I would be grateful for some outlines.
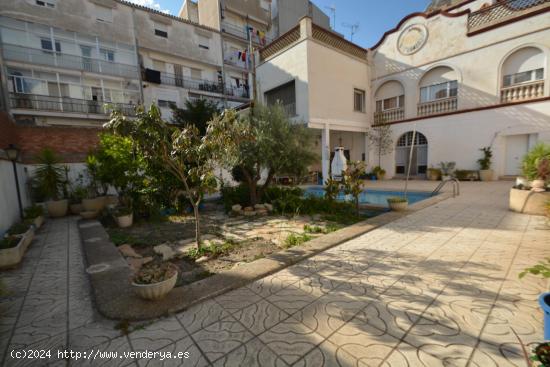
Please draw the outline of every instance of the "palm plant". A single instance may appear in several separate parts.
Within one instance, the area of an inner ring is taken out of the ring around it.
[[[53,150],[49,148],[44,148],[37,156],[38,166],[35,171],[35,178],[37,186],[47,199],[48,198],[54,200],[59,200],[64,184],[64,169],[60,164],[60,160]]]

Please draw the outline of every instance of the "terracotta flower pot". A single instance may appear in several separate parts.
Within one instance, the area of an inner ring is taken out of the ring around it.
[[[117,224],[120,228],[124,228],[132,226],[133,222],[133,213],[127,215],[117,216],[115,217]]]
[[[489,169],[485,170],[479,170],[479,176],[481,181],[492,181],[494,176],[494,174],[493,170]]]
[[[46,205],[47,210],[50,217],[62,217],[66,215],[68,210],[68,200],[55,200],[57,201],[52,200],[47,202]]]
[[[139,297],[149,300],[157,300],[162,298],[166,296],[174,287],[176,283],[178,275],[177,270],[174,275],[170,278],[164,281],[158,283],[148,284],[139,284],[132,282],[131,286]]]
[[[84,210],[85,211],[94,211],[98,212],[102,210],[105,206],[105,198],[103,197],[95,197],[97,198],[88,199],[84,199],[83,198],[82,203]]]

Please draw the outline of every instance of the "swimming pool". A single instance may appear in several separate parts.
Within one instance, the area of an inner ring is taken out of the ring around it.
[[[404,192],[400,191],[381,190],[365,189],[360,195],[359,200],[360,204],[367,204],[377,206],[388,207],[387,199],[391,197],[400,197],[404,196]],[[430,197],[432,193],[428,192],[409,192],[406,194],[410,205]],[[323,197],[325,192],[323,187],[310,187],[305,190],[305,196],[312,196]],[[346,197],[342,192],[338,195],[337,200],[351,200],[350,196]]]

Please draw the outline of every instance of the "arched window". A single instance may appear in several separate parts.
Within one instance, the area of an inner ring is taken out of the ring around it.
[[[408,131],[399,137],[396,144],[395,155],[395,169],[397,175],[404,175],[410,173],[412,176],[425,175],[427,170],[428,150],[428,141],[422,133],[418,132]],[[413,134],[414,136],[414,145],[413,142]]]
[[[504,102],[518,101],[543,97],[544,93],[545,55],[539,48],[533,47],[524,47],[514,52],[506,58],[502,65],[501,76],[502,74],[501,101]]]
[[[378,88],[375,94],[376,107],[375,114],[375,121],[380,123],[394,121],[404,118],[404,104],[405,102],[404,89],[401,83],[397,81],[387,81]]]
[[[456,97],[458,93],[458,83],[456,74],[454,70],[445,66],[437,67],[427,72],[422,78],[420,82],[420,103],[424,103],[449,98]]]

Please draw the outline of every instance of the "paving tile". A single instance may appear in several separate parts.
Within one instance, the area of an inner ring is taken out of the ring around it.
[[[230,314],[221,307],[218,303],[212,300],[207,301],[194,306],[189,309],[179,313],[176,316],[188,332],[192,334],[193,333],[228,316]]]
[[[268,297],[265,299],[289,314],[293,314],[318,299],[321,295],[320,293],[316,292],[309,288],[307,289],[299,288],[294,285],[291,285]]]
[[[85,350],[98,345],[106,343],[122,335],[120,331],[115,329],[116,321],[101,320],[69,330],[69,339],[68,344],[71,349],[80,351]]]
[[[261,300],[260,296],[248,288],[243,287],[222,295],[215,298],[215,301],[219,303],[227,312],[233,313],[241,309],[257,302]]]
[[[130,340],[130,343],[134,351],[157,350],[189,335],[174,316],[159,320],[157,320],[141,329],[131,332],[128,336]]]
[[[216,360],[235,349],[243,345],[254,336],[239,322],[231,316],[227,317],[204,328],[191,335],[193,339],[211,362]]]
[[[241,310],[236,312],[233,316],[245,326],[250,331],[255,335],[258,335],[290,316],[288,314],[277,307],[266,301],[264,300],[251,305]]]
[[[323,337],[296,320],[291,319],[287,319],[265,332],[259,336],[260,340],[264,343],[288,364],[293,363],[323,341]]]
[[[143,358],[138,360],[138,364],[140,367],[151,366],[162,366],[171,367],[182,366],[201,367],[209,365],[208,361],[206,359],[193,341],[190,336],[188,336],[157,351],[157,353],[150,358]]]
[[[136,360],[126,353],[133,352],[126,336],[122,336],[99,345],[89,350],[83,351],[85,354],[83,359],[77,360],[74,359],[69,362],[71,366],[125,366],[132,363]]]
[[[283,359],[275,354],[265,345],[258,339],[256,338],[216,361],[213,365],[215,367],[231,367],[236,366],[259,367],[281,367],[288,366]]]

